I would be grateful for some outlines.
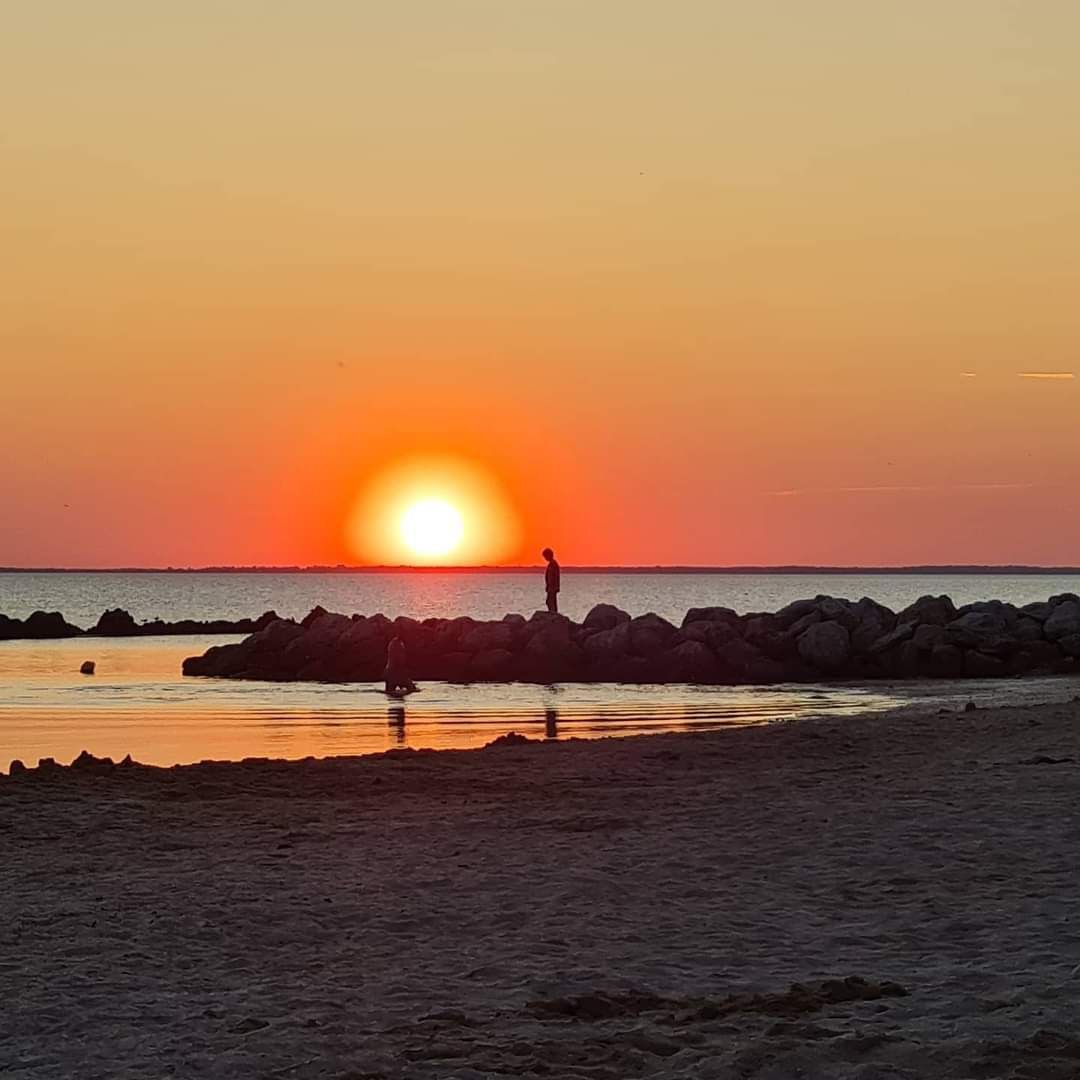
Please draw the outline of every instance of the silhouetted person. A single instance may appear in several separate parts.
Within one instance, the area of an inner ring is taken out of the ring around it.
[[[560,567],[551,548],[545,548],[542,552],[542,556],[547,562],[545,574],[546,602],[548,612],[554,613],[558,612],[558,597],[561,581]]]
[[[407,662],[407,655],[405,645],[401,638],[395,636],[389,643],[387,649],[387,659],[384,676],[385,680],[385,689],[387,693],[406,692],[414,692],[417,688],[409,676]]]

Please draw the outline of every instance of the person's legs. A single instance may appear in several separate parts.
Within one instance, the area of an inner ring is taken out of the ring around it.
[[[547,610],[552,613],[557,613],[558,609],[557,597],[557,593],[553,592],[547,592]]]

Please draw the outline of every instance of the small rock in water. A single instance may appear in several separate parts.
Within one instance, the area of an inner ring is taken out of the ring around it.
[[[79,669],[81,674],[88,675],[93,675],[95,672],[95,662],[91,660],[85,660]]]
[[[969,700],[964,707],[964,712],[973,712],[977,710],[977,707],[973,700]]]

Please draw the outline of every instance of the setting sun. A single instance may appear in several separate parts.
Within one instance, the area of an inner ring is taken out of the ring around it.
[[[408,548],[415,554],[425,558],[446,556],[454,551],[460,543],[464,533],[464,521],[460,512],[452,505],[442,499],[425,499],[410,505],[401,518],[401,535]]]
[[[398,459],[374,471],[360,491],[346,523],[348,544],[357,557],[367,564],[427,566],[497,564],[518,554],[521,527],[513,502],[494,474],[480,463],[447,453]]]

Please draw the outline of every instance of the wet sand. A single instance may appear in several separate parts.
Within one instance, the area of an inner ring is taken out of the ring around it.
[[[592,1077],[1074,1077],[1080,1074],[1080,900],[1080,704],[945,713],[919,711],[683,735],[545,743],[456,752],[399,751],[378,757],[19,776],[0,780],[0,1073],[39,1077]]]

